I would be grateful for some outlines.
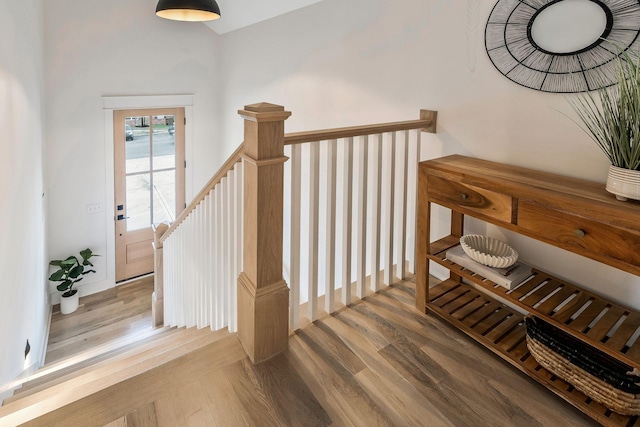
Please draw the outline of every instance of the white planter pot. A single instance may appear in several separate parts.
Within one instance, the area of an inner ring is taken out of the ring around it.
[[[606,186],[607,191],[615,195],[618,200],[625,201],[629,199],[640,200],[640,171],[621,168],[611,165],[610,166]]]
[[[66,297],[61,295],[60,309],[61,314],[68,314],[72,313],[77,310],[79,303],[79,292],[76,291],[74,295]]]

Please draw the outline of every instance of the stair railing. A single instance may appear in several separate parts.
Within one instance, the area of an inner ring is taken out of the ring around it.
[[[227,327],[238,335],[247,354],[254,364],[267,359],[287,348],[289,331],[300,328],[303,311],[311,322],[323,312],[330,313],[394,282],[397,276],[404,278],[413,267],[415,224],[415,176],[420,155],[421,131],[435,132],[437,112],[422,110],[419,120],[308,132],[284,134],[284,122],[290,115],[282,106],[262,103],[247,106],[238,112],[245,120],[245,141],[173,224],[157,227],[155,240],[156,272],[153,316],[156,325],[195,326],[216,329]],[[285,195],[285,144],[290,158]],[[301,278],[302,260],[307,260],[305,279]],[[302,174],[302,166],[308,167],[308,174]],[[302,182],[308,183],[303,194]],[[321,181],[321,167],[325,172]]]
[[[216,330],[227,327],[231,333],[237,331],[237,303],[236,280],[242,270],[243,192],[243,170],[242,155],[245,147],[242,143],[223,166],[212,178],[169,228],[165,225],[155,226],[155,286],[152,303],[154,326],[207,327]]]
[[[285,141],[290,159],[288,171],[289,220],[287,229],[288,275],[285,271],[290,288],[290,328],[297,331],[305,321],[315,321],[323,314],[329,314],[393,283],[408,276],[408,271],[414,272],[416,182],[417,164],[420,159],[422,131],[435,132],[437,112],[421,109],[420,120],[286,134]]]

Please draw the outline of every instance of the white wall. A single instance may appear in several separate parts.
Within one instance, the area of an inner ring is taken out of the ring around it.
[[[148,0],[45,0],[46,56],[46,98],[48,150],[47,154],[50,222],[49,245],[51,258],[65,257],[88,246],[101,255],[96,261],[97,273],[86,277],[79,288],[81,295],[114,286],[113,255],[109,250],[114,237],[111,232],[113,203],[109,165],[113,150],[111,141],[105,141],[105,124],[102,96],[129,96],[193,94],[193,117],[187,117],[195,143],[187,148],[187,196],[195,194],[238,144],[225,144],[218,138],[217,119],[220,85],[218,71],[217,35],[203,24],[169,21],[154,16],[156,2]],[[100,213],[88,215],[86,205],[100,202],[105,209]]]
[[[220,40],[223,51],[222,76],[226,87],[222,115],[226,140],[240,140],[243,132],[235,111],[244,104],[265,101],[283,105],[294,114],[285,124],[290,131],[417,118],[420,107],[439,110],[438,135],[427,137],[428,150],[423,158],[458,153],[603,182],[609,163],[591,140],[561,113],[573,115],[564,95],[542,93],[516,85],[495,70],[483,49],[484,26],[495,0],[481,0],[477,21],[468,21],[467,3],[447,0],[402,0],[393,2],[378,0],[325,0],[317,4],[265,22],[224,35]],[[640,309],[640,281],[637,277],[608,268],[549,246],[491,229],[490,233],[507,237],[529,262]],[[466,28],[471,28],[469,39],[476,42],[476,49],[468,50]]]
[[[439,135],[428,137],[425,158],[458,153],[604,182],[608,163],[596,147],[561,111],[571,115],[565,96],[538,92],[513,84],[494,69],[483,49],[484,25],[495,0],[481,0],[477,22],[469,21],[465,3],[446,0],[403,0],[392,2],[377,0],[326,0],[265,22],[218,36],[204,25],[167,21],[154,17],[152,0],[46,0],[45,41],[47,136],[47,180],[50,218],[49,247],[51,257],[62,257],[87,246],[104,255],[110,240],[108,208],[111,203],[107,166],[111,148],[104,140],[103,96],[175,94],[194,94],[193,130],[195,145],[186,153],[192,167],[186,172],[195,193],[242,140],[242,122],[236,111],[246,104],[263,101],[282,104],[294,113],[287,123],[288,131],[417,118],[420,107],[439,110]],[[558,250],[505,234],[532,263],[547,266],[561,277],[571,277],[614,298],[640,306],[638,278],[609,269]],[[107,256],[98,262],[98,273],[85,279],[86,289],[97,290],[114,285]],[[86,204],[102,203],[106,210],[100,214],[86,214]],[[472,28],[469,39],[476,42],[476,49],[468,52],[467,29]]]
[[[43,8],[41,0],[0,0],[0,128],[2,132],[0,139],[0,253],[0,271],[3,277],[0,283],[0,389],[0,401],[4,396],[7,383],[21,374],[41,357],[46,338],[49,310],[46,288],[45,211],[44,207],[42,166],[44,93],[43,84]],[[24,351],[27,338],[31,345],[31,353],[26,361]]]

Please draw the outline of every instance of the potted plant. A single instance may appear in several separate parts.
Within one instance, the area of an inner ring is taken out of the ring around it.
[[[74,312],[78,307],[78,303],[79,297],[78,290],[73,288],[75,284],[81,281],[86,274],[95,273],[95,270],[85,267],[94,267],[90,260],[93,256],[100,256],[94,253],[88,248],[80,251],[81,261],[76,256],[72,255],[63,260],[54,260],[49,263],[50,266],[58,267],[59,268],[50,275],[49,280],[55,282],[61,282],[57,287],[58,291],[62,292],[61,297],[60,309],[62,314],[68,314]]]
[[[640,58],[632,59],[626,52],[622,52],[618,58],[617,77],[617,83],[611,87],[598,89],[596,97],[590,93],[578,97],[570,102],[584,126],[583,128],[597,144],[609,159],[611,164],[608,175],[606,189],[619,199],[625,201],[629,198],[640,201]]]

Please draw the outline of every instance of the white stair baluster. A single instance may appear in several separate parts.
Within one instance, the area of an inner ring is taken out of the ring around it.
[[[242,268],[243,246],[242,242],[243,236],[243,198],[243,163],[241,162],[236,164],[235,168],[236,174],[235,203],[234,214],[237,219],[235,226],[235,231],[234,235],[236,240],[236,264],[234,268],[234,274],[233,281],[231,285],[231,298],[229,327],[229,331],[233,333],[237,332],[237,280]]]
[[[225,204],[227,221],[228,234],[227,239],[227,247],[226,251],[227,255],[227,264],[226,271],[227,273],[225,282],[226,302],[227,311],[225,319],[225,323],[228,325],[230,320],[232,299],[231,290],[235,282],[234,275],[236,261],[235,240],[234,238],[236,218],[234,214],[235,198],[235,171],[231,170],[228,174],[228,182],[227,199]]]
[[[409,249],[408,253],[409,267],[409,272],[415,275],[415,267],[416,261],[415,257],[416,241],[416,230],[417,226],[416,221],[417,197],[418,165],[420,161],[421,151],[421,139],[422,133],[420,129],[414,131],[415,137],[415,155],[411,161],[412,169],[410,176],[412,181],[411,190],[408,200],[409,205],[408,210],[409,214],[408,221],[408,229],[407,229]]]
[[[214,322],[215,316],[214,302],[215,298],[215,280],[216,258],[217,254],[215,245],[216,229],[215,202],[215,189],[212,189],[209,194],[208,198],[209,212],[209,235],[208,237],[210,241],[209,246],[208,263],[209,279],[208,284],[207,303],[208,301],[207,313],[209,325],[211,330],[215,330]]]
[[[223,327],[227,324],[228,312],[228,298],[227,291],[229,287],[228,279],[229,255],[228,249],[229,233],[229,217],[227,214],[227,208],[229,184],[228,174],[227,177],[223,178],[220,184],[222,188],[220,204],[221,216],[222,221],[221,250],[222,255],[221,259],[220,284],[220,297],[221,315],[219,319],[219,328]]]
[[[312,142],[310,145],[309,168],[309,174],[310,178],[309,185],[309,241],[308,294],[308,317],[312,322],[318,319],[318,270],[319,216],[319,176],[320,154],[320,142]]]
[[[393,247],[394,239],[394,230],[395,220],[394,216],[395,190],[395,169],[396,132],[391,133],[391,140],[389,146],[389,155],[387,158],[388,170],[388,174],[384,181],[385,183],[385,198],[386,214],[384,228],[385,231],[384,236],[385,245],[384,260],[384,284],[391,285],[394,281],[393,265],[394,257]]]
[[[404,144],[398,145],[401,155],[402,166],[399,190],[400,191],[399,198],[397,221],[396,222],[399,229],[397,235],[399,241],[396,247],[397,270],[399,279],[407,279],[406,264],[406,246],[407,240],[406,236],[407,230],[407,207],[408,167],[409,133],[410,132],[404,130],[403,134]]]
[[[326,143],[327,152],[326,153],[327,160],[326,187],[327,194],[326,203],[326,223],[325,227],[326,239],[326,257],[325,262],[326,266],[325,277],[326,286],[325,297],[325,309],[328,314],[334,313],[335,307],[335,292],[336,282],[335,278],[336,250],[336,185],[337,159],[337,140],[331,140]]]
[[[371,250],[370,254],[371,276],[371,289],[375,292],[379,291],[380,285],[380,248],[382,208],[382,186],[383,164],[383,155],[382,134],[377,134],[374,138],[374,145],[373,150],[375,154],[375,167],[373,167],[375,182],[372,189],[372,205],[371,224],[372,228],[371,235]]]
[[[368,178],[369,136],[362,136],[361,142],[358,152],[358,204],[356,249],[357,263],[357,279],[356,294],[359,299],[365,298],[366,293],[366,280],[367,276],[366,271],[367,239],[367,202]]]
[[[297,144],[291,146],[291,217],[290,248],[290,329],[297,330],[300,326],[300,225],[301,205],[300,207],[301,195],[301,146]]]
[[[194,267],[194,272],[197,278],[194,299],[195,322],[198,328],[202,328],[203,324],[201,316],[202,312],[201,295],[204,288],[204,275],[198,267],[197,271]],[[193,245],[195,249],[194,259],[199,267],[202,260],[202,252],[204,239],[200,233],[194,233],[194,238]],[[204,214],[203,203],[200,203],[194,211],[195,223],[195,231],[201,231],[204,223],[203,216]]]
[[[344,159],[343,194],[342,231],[342,259],[342,301],[345,306],[351,305],[352,261],[352,211],[353,165],[353,138],[348,138],[343,141]]]

